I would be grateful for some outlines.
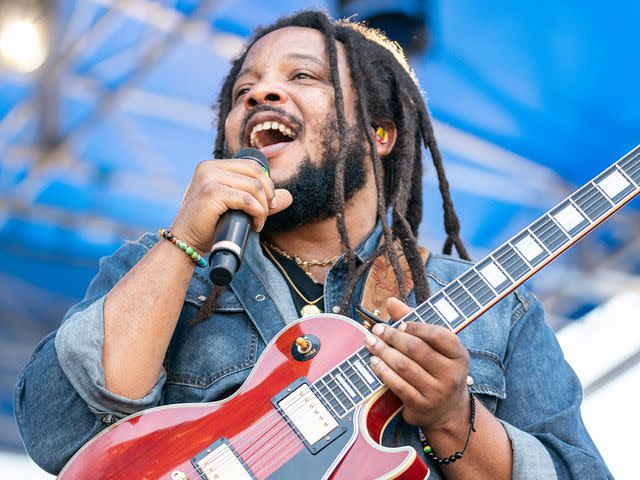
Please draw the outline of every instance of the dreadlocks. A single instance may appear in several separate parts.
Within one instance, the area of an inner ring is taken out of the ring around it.
[[[451,199],[448,184],[427,108],[418,83],[409,66],[399,45],[391,41],[381,32],[347,20],[333,22],[325,13],[318,11],[305,11],[283,18],[270,26],[259,29],[240,56],[234,62],[219,94],[217,132],[214,154],[215,158],[227,157],[224,123],[232,107],[232,88],[248,52],[257,41],[269,33],[287,27],[303,27],[316,29],[324,34],[334,96],[336,119],[339,135],[339,152],[342,153],[347,133],[343,93],[340,86],[336,41],[344,45],[350,69],[352,85],[356,92],[356,121],[360,128],[359,137],[368,142],[378,195],[377,204],[377,217],[383,227],[383,242],[368,260],[357,266],[344,219],[345,203],[345,156],[340,153],[337,165],[334,198],[338,232],[348,267],[348,279],[341,310],[347,311],[357,281],[379,255],[386,254],[391,261],[404,301],[408,294],[394,244],[398,239],[406,256],[414,283],[416,300],[421,303],[428,298],[430,293],[416,238],[422,216],[422,146],[429,150],[437,174],[443,205],[446,240],[442,251],[450,255],[453,245],[462,258],[470,259],[459,235],[460,224]],[[399,134],[392,152],[383,159],[378,156],[371,127],[385,122],[394,121]],[[216,295],[215,290],[200,311],[200,318],[206,318],[211,314]],[[391,227],[387,220],[390,211]]]

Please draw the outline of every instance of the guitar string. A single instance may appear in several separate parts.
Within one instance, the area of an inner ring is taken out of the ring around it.
[[[592,184],[590,189],[586,190],[590,192],[588,197],[583,196],[588,192],[584,192],[582,196],[574,200],[577,204],[580,200],[585,202],[581,205],[579,205],[583,210],[589,208],[600,201],[601,206],[605,206],[608,208],[593,221],[595,221],[611,209],[614,208],[595,187]],[[508,273],[512,275],[504,265],[505,264],[515,258],[521,260],[520,255],[515,251],[515,247],[510,246],[505,243],[494,250],[491,254],[480,261],[472,268],[475,268],[480,263],[486,260],[490,260],[489,256],[494,255],[495,252],[506,246],[508,250],[500,255],[495,255],[494,258],[503,268]],[[545,218],[548,228],[540,231],[535,234],[543,245],[547,246],[544,240],[544,235],[550,231],[556,229],[555,223],[545,215],[539,219]],[[474,275],[478,280],[470,285],[459,279],[463,276],[469,271],[465,272],[457,278],[453,280],[441,290],[444,290],[458,280],[459,283],[465,285],[469,291],[484,280],[478,278],[478,274]],[[468,295],[464,290],[461,285],[455,285],[447,294],[450,298],[461,293]],[[414,309],[420,314],[424,313],[432,307],[427,301]],[[534,270],[536,266],[530,269],[528,265],[523,262],[523,264],[526,268],[528,272]],[[515,235],[512,239],[516,238],[526,231],[526,227],[524,230]],[[466,320],[463,320],[462,322],[456,323],[455,328],[463,324]],[[573,240],[576,236],[569,233],[570,238],[566,240]],[[509,280],[509,287],[518,281],[511,282],[509,278],[506,279]],[[421,307],[425,307],[422,312],[418,311]],[[543,258],[548,258],[548,256],[552,256],[554,252],[552,250],[552,255],[548,255]],[[617,205],[619,202],[613,202]],[[483,302],[478,301],[481,305]],[[454,304],[459,307],[458,303]],[[535,224],[540,220],[536,220]],[[589,187],[589,184],[585,185]],[[564,242],[561,246],[565,244]]]
[[[259,450],[276,442],[281,445],[283,441],[287,436],[291,434],[293,435],[288,443],[289,444],[294,443],[293,449],[296,445],[300,445],[302,443],[297,435],[287,422],[283,419],[281,415],[277,415],[280,421],[275,423],[281,423],[281,428],[276,431],[275,434],[267,438],[262,437],[261,440],[265,440],[262,444],[258,444],[255,442],[252,444],[248,444],[248,447],[244,451],[240,451],[246,444],[242,447],[233,445],[234,449],[237,453],[248,466],[251,461],[251,457],[255,456],[259,451]],[[349,379],[358,375],[354,369],[351,374],[343,371],[342,374],[346,376]],[[352,401],[350,402],[354,404],[354,407],[349,408],[353,408],[371,393],[366,393],[357,403]],[[257,448],[255,452],[248,456],[245,455],[247,451],[249,451],[253,447]],[[379,388],[382,384],[380,381],[380,384],[374,389],[367,387],[372,393]],[[281,435],[277,438],[275,438],[277,434],[286,428],[284,435]],[[269,459],[269,455],[258,460],[254,465],[250,466],[253,467],[265,458]],[[229,468],[233,468],[235,464],[232,459],[229,460],[233,463],[227,467],[225,471]],[[216,459],[212,459],[208,462],[208,465],[212,463]],[[188,474],[190,474],[198,471],[194,470]],[[327,385],[328,391],[331,391],[329,387]],[[256,424],[255,424],[249,428],[253,428]],[[312,391],[306,394],[308,396]],[[215,467],[219,469],[220,465]],[[296,402],[300,401],[299,398]],[[302,405],[304,407],[304,401]],[[353,355],[348,358],[350,359]],[[321,404],[323,402],[320,400]],[[248,428],[245,432],[249,430]]]
[[[588,208],[592,206],[597,202],[601,202],[608,207],[606,211],[605,212],[613,208],[613,205],[610,205],[608,202],[595,186],[588,184],[586,184],[584,188],[586,187],[586,189],[581,196],[577,197],[573,200],[577,204],[581,202],[582,200],[582,205],[579,205],[583,211],[587,210]],[[507,262],[515,257],[519,257],[519,256],[515,251],[514,252],[515,248],[510,246],[507,252],[505,252],[511,254],[506,257],[505,257],[503,252],[502,256],[497,256],[497,254],[494,258],[495,260],[500,262],[501,266]],[[537,237],[544,243],[544,241],[539,237],[543,237],[544,233],[549,232],[547,231],[552,230],[555,224],[553,222],[549,223],[549,227],[543,231],[539,232],[536,236]],[[460,293],[464,291],[464,290],[461,286],[457,286],[449,293],[451,299],[451,296],[455,296],[456,293]],[[628,172],[625,169],[625,173],[627,173],[627,175],[632,176],[640,167],[632,171]],[[288,426],[289,426],[287,422],[285,422],[281,415],[279,418],[281,421],[282,419],[283,427]],[[628,166],[629,163],[640,155],[636,155],[633,159],[630,159],[627,161],[625,166]],[[342,372],[350,379],[355,373],[350,374]],[[291,429],[288,430],[290,431],[286,433],[285,436],[284,436],[280,438],[285,438],[288,433],[296,433]],[[478,277],[478,281],[474,283],[472,287],[483,281],[479,278]],[[258,448],[258,449],[254,454],[261,448],[267,445],[266,443],[259,447]],[[546,219],[547,223],[550,219],[547,216],[547,214],[545,214]],[[295,434],[294,439],[299,440],[297,434],[296,436]],[[585,197],[586,192],[587,193],[590,192],[588,197]],[[268,429],[273,428],[273,425],[276,425],[278,422],[275,423]],[[503,266],[504,270],[508,272],[507,268]],[[268,439],[265,440],[270,440],[270,438],[274,438],[275,434]],[[244,451],[246,451],[253,445],[249,445],[249,447]],[[524,232],[521,232],[516,235],[516,237],[522,233]],[[498,249],[508,244],[505,243],[504,245],[498,248]],[[264,417],[260,420],[264,420],[267,418],[265,417]],[[524,264],[528,269],[529,269],[528,265]],[[264,456],[261,460],[265,459],[263,458],[269,458]],[[256,424],[255,423],[252,427],[252,428],[256,426]],[[572,238],[574,236],[570,234],[569,234]],[[462,284],[462,283],[459,279],[458,281]],[[468,295],[465,291],[464,293],[468,296]],[[419,305],[415,310],[420,307]],[[564,201],[560,203],[561,205]],[[431,306],[427,304],[426,306]],[[458,306],[460,309],[459,305],[455,305]],[[302,443],[300,442],[298,441],[298,443]],[[632,183],[631,186],[633,186]],[[605,202],[602,201],[605,200]],[[331,391],[330,388],[329,391]],[[569,239],[570,240],[573,238]]]
[[[268,431],[280,423],[280,428],[272,435],[266,438],[263,434],[259,439],[264,441],[261,443],[255,442],[251,443],[251,441],[243,443],[234,442],[233,447],[236,452],[244,461],[248,463],[249,458],[254,455],[259,450],[269,444],[265,442],[272,442],[275,436],[284,429],[286,428],[285,435],[277,439],[279,441],[290,433],[295,433],[290,427],[290,426],[277,411],[271,411],[257,422],[241,433],[242,437],[249,436],[250,431],[256,428],[259,424],[272,419],[269,417],[275,417],[276,421],[267,426],[261,425],[259,426],[267,431]],[[371,394],[369,392],[362,396],[357,386],[356,388],[362,397],[358,402],[349,401],[354,405],[347,408],[350,410],[356,406],[365,398]],[[344,375],[351,381],[352,377],[357,376],[357,373],[354,368],[351,374],[342,370],[342,374]],[[294,403],[301,403],[300,406],[291,411],[290,414],[293,414],[300,409],[304,407],[304,402],[298,399]],[[246,458],[242,456],[253,447],[257,447],[256,451]],[[382,384],[378,378],[379,385],[373,389],[367,386],[368,389],[372,392],[376,391]],[[337,397],[333,392],[330,386],[326,385],[328,391],[337,399]],[[297,435],[297,433],[293,438],[301,443]],[[308,395],[314,392],[308,392],[304,398],[308,398]],[[350,360],[353,356],[353,354],[345,360],[345,361]],[[348,398],[341,388],[336,384],[345,395],[345,398]],[[215,460],[215,458],[209,461],[208,464]],[[194,469],[190,474],[196,471]],[[237,435],[235,439],[239,439]],[[374,373],[370,370],[369,370],[372,374]],[[326,402],[330,405],[329,401]],[[322,404],[323,402],[319,399]],[[320,390],[316,387],[318,391]],[[318,398],[317,396],[313,398]]]
[[[501,256],[495,255],[495,260],[505,264],[511,258],[515,257],[519,257],[517,253],[511,252],[513,253],[505,258],[504,254]],[[592,190],[593,193],[590,195],[590,199],[595,199],[601,201],[603,196],[597,194],[600,193],[596,190]],[[245,458],[243,458],[247,464],[250,462],[250,457],[256,454],[260,449],[267,445],[266,443],[261,446],[259,446],[257,450],[251,455]],[[461,287],[456,287],[456,289],[451,292],[451,295],[455,297],[455,293],[458,293],[463,290]],[[549,226],[546,231],[553,229],[555,224],[549,222]],[[591,204],[583,203],[582,207],[586,209],[594,202],[591,202]],[[544,237],[545,230],[538,233],[539,237]],[[585,197],[580,197],[576,199],[577,203]],[[478,282],[475,283],[480,283],[482,280],[478,278]],[[257,462],[253,465],[255,469],[258,462]],[[268,440],[276,436],[273,434]],[[286,422],[283,426],[283,428],[287,426]],[[258,461],[264,461],[264,457]],[[288,433],[293,432],[291,429]],[[240,453],[241,458],[243,453]],[[548,223],[550,219],[547,219]],[[349,375],[350,379],[352,375]],[[297,439],[297,436],[293,438]]]

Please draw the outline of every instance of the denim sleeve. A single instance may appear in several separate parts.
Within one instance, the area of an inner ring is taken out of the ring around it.
[[[115,395],[104,388],[104,373],[102,365],[103,325],[103,304],[105,296],[113,287],[146,253],[155,241],[152,236],[146,235],[138,243],[127,243],[112,256],[101,259],[98,274],[92,281],[82,302],[71,308],[58,331],[51,334],[41,342],[18,377],[14,397],[15,415],[26,450],[36,463],[50,473],[57,473],[80,447],[113,421],[140,410],[157,406],[166,374],[163,370],[155,386],[143,399],[132,400]]]
[[[507,397],[497,404],[496,415],[504,425],[513,446],[513,479],[553,478],[553,469],[558,479],[607,479],[612,477],[587,432],[580,414],[582,388],[577,377],[565,360],[560,347],[551,328],[546,324],[541,304],[532,294],[520,291],[517,296],[522,300],[514,310],[511,331],[504,363]]]

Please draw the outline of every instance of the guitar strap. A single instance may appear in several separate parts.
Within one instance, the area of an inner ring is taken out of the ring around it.
[[[393,267],[387,255],[386,254],[376,257],[367,275],[364,285],[363,293],[357,310],[363,321],[363,325],[370,330],[376,322],[388,322],[389,316],[385,304],[389,297],[401,298],[400,290]],[[410,292],[414,285],[408,262],[399,241],[395,241],[394,245],[399,261],[407,292]],[[428,250],[424,247],[418,247],[424,265],[429,254]]]

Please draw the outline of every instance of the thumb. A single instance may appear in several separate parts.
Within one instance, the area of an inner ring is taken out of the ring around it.
[[[269,209],[269,215],[277,213],[289,207],[293,201],[293,197],[289,191],[285,189],[275,189],[274,196]]]
[[[393,297],[389,297],[386,302],[386,308],[392,319],[395,321],[401,318],[413,309],[398,299]]]

